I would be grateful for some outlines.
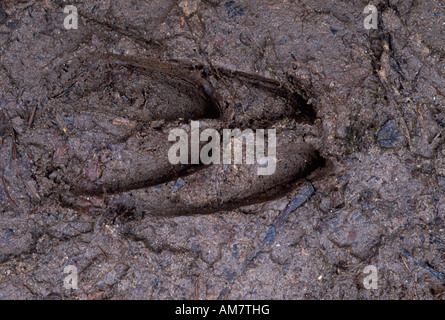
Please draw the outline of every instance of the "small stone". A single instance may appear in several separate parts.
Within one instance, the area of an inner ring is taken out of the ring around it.
[[[434,223],[437,225],[441,225],[444,221],[443,218],[442,218],[438,216],[439,217],[435,217],[434,219]]]
[[[57,177],[57,173],[55,172],[51,172],[53,173],[49,174],[48,178],[52,180],[55,180]]]
[[[165,121],[163,120],[155,120],[150,123],[151,128],[156,129],[161,129],[165,123]]]
[[[377,134],[379,143],[383,147],[391,147],[396,140],[397,140],[399,132],[398,133],[398,128],[396,123],[395,120],[388,120],[381,128]]]
[[[345,201],[342,192],[339,190],[335,190],[330,193],[331,206],[333,208],[338,208],[342,207],[345,203]]]
[[[363,261],[376,253],[376,251],[381,242],[382,232],[378,226],[366,220],[364,216],[359,212],[356,212],[349,217],[347,221],[344,222],[342,226],[334,230],[328,238],[336,245],[341,248],[347,248],[353,256]]]
[[[183,187],[187,184],[182,178],[178,178],[178,179],[175,184],[171,191],[172,193],[175,192]]]
[[[332,33],[333,35],[334,33],[334,35],[338,33],[338,30],[331,27],[329,28]]]
[[[226,9],[228,15],[230,19],[232,19],[238,16],[244,16],[246,12],[246,10],[240,5],[235,2],[235,1],[232,0],[227,2],[224,5]]]
[[[12,30],[16,30],[21,27],[22,22],[21,24],[21,20],[17,19],[11,19],[13,20],[9,20],[6,24],[6,26]]]

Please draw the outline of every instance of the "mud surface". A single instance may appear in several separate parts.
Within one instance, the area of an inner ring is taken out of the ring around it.
[[[220,1],[216,0],[74,1],[79,13],[78,30],[63,28],[65,1],[1,1],[0,5],[0,299],[443,299],[445,295],[445,165],[444,158],[445,98],[445,2],[437,0],[373,1],[379,12],[378,29],[364,29],[366,1]],[[255,166],[190,164],[172,165],[168,163],[169,133],[175,127],[190,133],[191,120],[200,121],[201,129],[277,129],[277,174],[258,177]],[[71,265],[78,267],[78,290],[66,290],[63,285],[65,267]],[[368,290],[363,286],[364,268],[373,264],[378,270],[378,289]]]

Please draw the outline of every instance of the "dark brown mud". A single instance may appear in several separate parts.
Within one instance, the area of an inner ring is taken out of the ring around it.
[[[79,29],[64,29],[64,2],[56,0],[1,1],[0,18],[0,299],[443,299],[445,295],[445,195],[444,129],[445,125],[445,9],[443,0],[372,1],[378,11],[378,29],[364,29],[366,1],[209,1],[205,0],[97,1],[75,1],[79,14]],[[168,161],[168,134],[173,127],[190,132],[190,121],[199,120],[203,129],[276,129],[278,139],[277,174],[258,177],[255,166],[188,164],[173,166]],[[78,290],[64,289],[64,269],[69,264],[80,270]],[[372,265],[378,269],[378,288],[365,289],[363,268]]]
[[[128,193],[123,193],[108,202],[128,212],[133,211],[144,212],[150,215],[159,216],[167,216],[205,214],[232,210],[240,207],[254,204],[274,199],[284,194],[291,189],[293,183],[303,178],[323,163],[318,153],[308,145],[294,142],[284,135],[278,139],[277,152],[277,159],[281,160],[276,163],[275,173],[268,175],[258,175],[259,165],[256,163],[252,165],[217,165],[202,169],[196,173],[179,179],[175,182],[152,188],[132,191]]]

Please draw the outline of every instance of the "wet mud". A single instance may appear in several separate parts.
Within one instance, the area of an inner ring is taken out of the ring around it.
[[[443,299],[445,295],[445,217],[444,114],[445,96],[445,6],[442,0],[372,1],[378,12],[377,29],[364,28],[366,1],[214,1],[207,0],[75,1],[79,16],[78,29],[65,29],[64,1],[1,1],[0,17],[0,299]],[[168,154],[175,141],[169,141],[169,132],[178,127],[191,139],[191,121],[200,121],[200,130],[215,129],[222,138],[224,129],[277,130],[276,172],[271,175],[257,175],[260,164],[169,163]],[[65,266],[75,266],[79,273],[78,289],[64,288]],[[376,266],[378,287],[370,290],[363,283],[366,266]]]

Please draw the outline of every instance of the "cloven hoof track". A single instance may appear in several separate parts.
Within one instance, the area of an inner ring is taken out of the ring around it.
[[[94,57],[93,70],[86,70],[94,74],[93,79],[78,85],[80,98],[87,99],[89,95],[99,92],[105,96],[108,89],[113,96],[118,92],[121,97],[128,97],[129,103],[123,108],[114,108],[113,115],[124,117],[128,128],[114,143],[94,149],[94,157],[72,160],[65,175],[65,182],[70,185],[70,193],[64,198],[64,202],[75,207],[79,198],[94,195],[99,196],[120,212],[142,211],[148,214],[167,216],[198,214],[229,210],[242,206],[270,200],[284,194],[298,181],[325,163],[313,147],[301,141],[291,129],[277,134],[277,162],[275,174],[261,176],[257,175],[257,165],[171,165],[168,160],[168,150],[174,142],[168,142],[168,134],[172,128],[181,127],[190,134],[190,120],[199,120],[201,133],[206,127],[221,130],[225,128],[268,128],[285,116],[299,122],[312,123],[315,118],[315,111],[297,91],[287,88],[277,81],[241,72],[197,66],[174,64],[109,54]],[[275,101],[274,106],[269,105],[266,116],[263,110],[249,114],[244,111],[235,116],[230,110],[216,87],[221,88],[237,82],[241,88],[254,91],[254,96]],[[96,106],[92,109],[102,116],[108,112],[100,106]],[[144,97],[143,102],[136,102],[140,89]],[[98,72],[107,79],[97,79]],[[88,111],[76,106],[80,113]]]

